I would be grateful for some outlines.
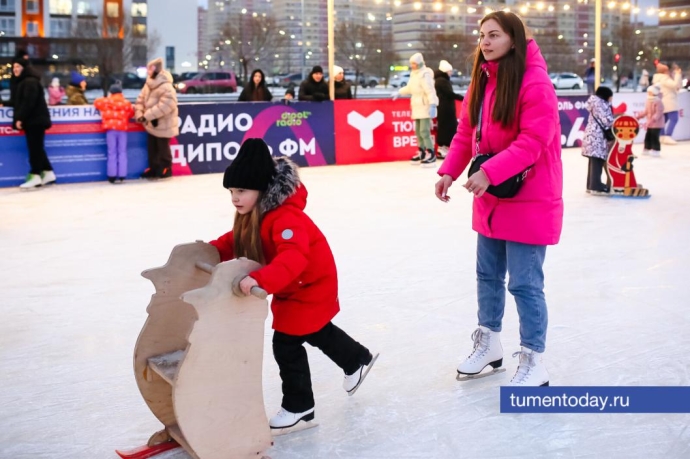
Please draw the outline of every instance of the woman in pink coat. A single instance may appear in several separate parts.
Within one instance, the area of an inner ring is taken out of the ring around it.
[[[465,378],[478,374],[489,365],[497,372],[504,360],[500,338],[505,302],[505,275],[509,274],[508,290],[515,297],[520,321],[521,351],[514,354],[519,356],[518,369],[509,384],[531,386],[549,385],[549,377],[542,361],[547,328],[547,307],[545,302],[543,265],[547,246],[558,243],[561,233],[563,213],[562,188],[561,136],[556,95],[548,75],[546,64],[536,43],[527,39],[524,25],[515,14],[499,11],[486,15],[481,22],[479,47],[475,59],[471,86],[464,101],[460,122],[447,157],[438,171],[442,178],[436,185],[436,196],[443,201],[448,202],[448,190],[478,153],[492,155],[462,186],[473,194],[473,228],[478,234],[476,265],[479,327],[472,335],[475,350],[458,366],[458,373]],[[486,192],[490,185],[496,186],[526,170],[526,177],[518,193],[513,198],[498,198]]]

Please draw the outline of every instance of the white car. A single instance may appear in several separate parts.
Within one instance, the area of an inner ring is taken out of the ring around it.
[[[555,89],[584,89],[584,82],[582,78],[576,74],[572,73],[552,73],[549,75]]]
[[[390,84],[391,86],[396,88],[405,86],[408,84],[410,76],[410,72],[405,72],[393,76],[391,79]]]

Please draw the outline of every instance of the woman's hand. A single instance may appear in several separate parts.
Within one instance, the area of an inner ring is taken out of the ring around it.
[[[450,200],[450,196],[447,195],[447,192],[453,182],[452,176],[446,174],[435,184],[435,193],[437,198],[444,202],[448,202]]]
[[[490,185],[490,183],[482,169],[472,175],[468,180],[464,186],[467,190],[475,195],[475,197],[480,197],[483,195]]]
[[[239,285],[241,290],[244,295],[249,296],[251,293],[251,289],[256,286],[258,286],[258,284],[256,280],[249,276],[246,276],[240,283]]]

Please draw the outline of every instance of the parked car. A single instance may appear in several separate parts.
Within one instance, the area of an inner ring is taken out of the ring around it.
[[[202,72],[198,74],[191,79],[178,83],[176,88],[179,93],[186,94],[209,93],[219,93],[236,92],[238,84],[234,73],[225,71],[211,71],[207,72]]]
[[[131,72],[112,74],[108,76],[108,80],[106,88],[118,81],[122,84],[123,89],[141,89],[144,85],[146,80]],[[86,78],[87,85],[87,89],[102,89],[102,76],[97,75],[95,76]],[[61,82],[65,85],[69,84],[69,75],[66,79],[60,78]]]
[[[397,74],[392,77],[391,78],[390,84],[392,87],[399,88],[406,86],[409,81],[410,76],[410,72],[402,72],[404,73]]]
[[[471,82],[471,78],[469,75],[467,76],[460,75],[455,72],[450,77],[451,84],[453,85],[462,87],[469,86],[470,80]]]
[[[295,86],[299,86],[303,80],[301,73],[294,73],[290,74],[279,77],[278,81],[274,80],[274,84],[281,87],[286,88],[291,84]]]
[[[555,89],[581,89],[585,86],[582,78],[576,74],[572,73],[553,73],[549,75]]]
[[[179,81],[185,81],[190,80],[197,76],[200,73],[198,72],[182,72],[179,77]]]
[[[356,78],[358,82],[357,84],[365,88],[368,87],[374,88],[379,84],[380,78],[375,76],[369,75],[360,74],[357,79],[356,72],[345,72],[344,75],[345,80],[353,84]]]

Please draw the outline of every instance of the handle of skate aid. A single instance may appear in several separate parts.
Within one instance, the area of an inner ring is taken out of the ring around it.
[[[242,280],[248,276],[244,275],[239,275],[233,280],[232,287],[233,291],[237,296],[241,297],[245,296],[241,289],[239,285]],[[252,295],[260,299],[267,299],[268,294],[265,290],[257,286],[253,286],[250,291]]]
[[[235,278],[232,283],[232,287],[234,294],[240,297],[245,297],[244,293],[240,289],[239,285],[246,275],[240,275]],[[266,299],[268,295],[266,291],[258,286],[251,287],[251,294],[256,297],[262,299]],[[195,267],[207,273],[211,274],[214,266],[208,263],[200,261],[195,262]]]

